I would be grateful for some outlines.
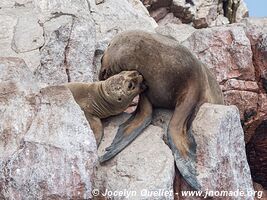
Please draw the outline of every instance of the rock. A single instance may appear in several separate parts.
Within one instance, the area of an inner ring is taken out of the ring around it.
[[[215,195],[213,191],[244,191],[247,196],[224,196],[223,199],[231,200],[243,199],[253,199],[253,195],[249,193],[254,192],[249,168],[246,157],[245,149],[245,145],[242,127],[241,127],[238,109],[234,106],[214,105],[205,103],[201,106],[192,126],[193,133],[197,146],[196,152],[197,154],[197,162],[196,167],[198,174],[197,179],[204,191],[208,191],[209,196],[214,196],[215,199],[220,199],[222,196]],[[175,184],[180,185],[180,191],[184,191],[191,190],[186,183],[183,183],[181,179],[180,182]],[[182,199],[198,199],[194,196],[193,198],[187,197],[179,198]]]
[[[239,5],[236,11],[235,21],[238,22],[242,21],[243,19],[249,17],[249,11],[247,7],[245,2],[243,1],[245,0],[240,0],[239,3]]]
[[[141,0],[141,1],[144,5],[149,11],[158,9],[159,8],[166,7],[170,7],[172,3],[172,0]]]
[[[267,18],[258,19],[256,18],[249,18],[242,21],[246,26],[247,35],[250,40],[254,59],[253,58],[253,62],[255,67],[256,74],[256,78],[260,89],[258,93],[259,98],[258,103],[257,114],[250,123],[250,127],[248,127],[248,133],[250,140],[248,140],[247,149],[248,160],[251,167],[252,175],[253,179],[257,182],[262,184],[267,189],[266,181],[267,183],[266,164],[267,153],[265,150],[266,139],[266,135],[267,107],[266,73],[267,69],[267,57],[266,59],[267,51],[267,27],[266,29],[267,22]]]
[[[196,29],[189,25],[183,24],[175,24],[171,23],[169,24],[164,25],[166,26],[161,25],[159,26],[155,29],[157,33],[158,33],[165,36],[170,37],[176,40],[181,43],[182,42],[188,39],[196,30]]]
[[[0,145],[0,161],[3,166],[5,161],[17,151],[20,142],[23,138],[32,122],[36,113],[36,108],[33,104],[35,103],[35,99],[34,95],[39,91],[37,85],[32,76],[32,75],[23,61],[17,58],[0,58],[0,68],[1,72],[0,77],[0,113],[1,117],[0,128],[0,138],[1,136]]]
[[[38,80],[49,85],[55,85],[71,81],[81,81],[85,82],[94,81],[98,79],[97,73],[99,68],[100,58],[110,39],[120,32],[125,30],[134,29],[153,30],[157,25],[155,21],[150,17],[148,12],[139,0],[121,0],[118,2],[107,0],[103,3],[96,5],[95,0],[80,0],[76,1],[62,0],[63,1],[42,0],[38,1],[24,0],[1,1],[0,12],[1,17],[0,22],[1,27],[0,34],[0,47],[2,50],[0,56],[5,56],[19,57],[24,59],[29,68],[36,76]]]
[[[94,4],[96,3],[92,0],[78,0],[74,1],[64,0],[57,1],[59,0],[37,0],[39,1],[34,1],[34,9],[38,10],[41,15],[40,18],[43,20],[48,20],[56,14],[60,15],[64,15],[65,14],[74,16],[79,17],[81,16],[86,17],[87,14],[91,5],[89,4]]]
[[[216,76],[218,81],[221,83],[229,79],[233,79],[233,78],[241,80],[251,81],[255,81],[255,71],[252,60],[252,53],[249,39],[246,36],[246,32],[242,26],[229,26],[225,27],[216,27],[207,29],[203,29],[196,31],[185,41],[182,44],[187,47],[205,64],[209,67]]]
[[[267,111],[266,107],[267,103],[267,97],[266,90],[267,92],[266,80],[266,76],[267,57],[266,59],[267,51],[267,25],[267,18],[258,19],[256,18],[249,18],[247,19],[242,21],[246,26],[245,25],[246,31],[246,33],[250,41],[253,54],[253,63],[255,68],[255,72],[257,83],[259,87],[259,92],[258,113],[256,117],[255,116],[253,122],[249,132],[251,138],[255,132],[256,128],[264,121],[267,120]]]
[[[182,23],[190,24],[199,29],[208,27],[219,26],[230,23],[239,22],[244,18],[248,17],[248,10],[244,1],[242,0],[226,0],[228,1],[216,0],[207,1],[199,0],[198,1],[186,0],[187,1],[181,0],[165,1],[161,0],[141,0],[142,2],[149,11],[151,16],[159,23],[158,19],[159,17],[160,9],[164,8],[168,10],[176,17],[182,21]],[[175,20],[167,20],[171,23]],[[171,15],[168,17],[172,19]]]
[[[64,21],[58,21],[62,19],[62,16],[57,21],[61,24],[57,24],[59,28],[53,31],[46,40],[47,41],[43,48],[40,49],[40,65],[35,71],[36,76],[39,81],[46,83],[49,85],[53,85],[65,83],[70,81],[69,70],[66,65],[67,61],[66,49],[69,48],[69,39],[72,31],[73,23],[72,17],[68,16],[68,21],[63,25]]]
[[[91,198],[91,176],[97,159],[96,150],[96,143],[91,129],[83,113],[73,98],[71,92],[63,86],[47,87],[40,90],[38,83],[29,69],[22,60],[15,58],[0,58],[0,67],[2,72],[0,76],[0,113],[1,117],[0,128],[0,189],[0,197],[4,199],[34,199],[38,198],[49,199],[53,198],[60,199]]]
[[[219,1],[215,0],[212,1],[202,1],[196,2],[196,12],[195,16],[193,20],[193,24],[195,28],[204,28],[209,26],[213,23],[212,22],[216,20],[221,13],[222,15],[222,5]]]
[[[179,18],[177,18],[172,14],[174,13],[168,13],[164,18],[158,21],[158,25],[162,25],[173,24],[182,24],[182,23]]]
[[[247,91],[230,90],[224,92],[225,99],[225,103],[228,105],[235,105],[239,108],[240,116],[245,133],[245,142],[247,143],[253,135],[255,126],[258,126],[258,122],[257,118],[259,114],[258,105],[259,101],[259,97],[258,93]],[[246,102],[246,104],[243,103]]]
[[[168,13],[169,12],[168,8],[164,7],[163,7],[161,8],[160,8],[156,10],[150,12],[150,16],[154,18],[153,19],[157,22],[164,18]]]
[[[242,0],[228,0],[223,2],[224,11],[224,15],[229,19],[230,23],[240,22],[242,19],[248,17],[248,10],[244,1]]]
[[[95,49],[96,37],[93,20],[89,17],[85,18],[77,18],[65,15],[45,23],[44,29],[48,32],[47,42],[40,51],[41,57],[41,64],[35,72],[39,80],[50,85],[62,84],[62,83],[74,81],[87,82],[91,82],[96,79],[97,76],[95,67],[93,67]]]
[[[258,93],[259,92],[259,88],[257,82],[251,81],[245,81],[233,79],[228,79],[224,84],[222,87],[222,90],[225,91],[234,90],[238,90],[254,92]]]
[[[153,18],[149,16],[149,13],[139,0],[117,0],[119,1],[106,0],[105,3],[94,6],[90,8],[96,27],[96,35],[97,39],[96,50],[102,54],[104,50],[105,50],[107,46],[109,41],[117,34],[123,31],[130,30],[139,29],[149,31],[153,31],[157,25]]]
[[[182,22],[183,23],[188,23],[192,22],[194,16],[196,11],[195,6],[185,2],[186,1],[177,0],[173,0],[173,3],[171,7],[171,11],[174,15],[175,17],[179,18]]]
[[[253,137],[252,137],[247,145],[247,151],[248,161],[251,169],[252,177],[255,182],[260,183],[266,190],[267,186],[267,181],[266,183],[267,177],[267,136],[266,132],[267,128],[267,120],[265,120],[258,126]]]
[[[174,167],[174,161],[171,150],[169,148],[162,140],[163,132],[161,128],[151,125],[125,149],[105,164],[98,166],[95,172],[94,184],[94,188],[99,190],[103,194],[106,190],[111,191],[134,191],[137,193],[130,196],[130,199],[173,199],[172,193],[173,189]],[[112,118],[106,122],[107,126],[105,128],[105,135],[99,149],[99,155],[103,154],[104,150],[112,141],[116,133],[119,124],[126,120],[129,115],[123,115]],[[150,196],[144,194],[148,191],[161,191],[168,191],[170,195],[162,196]],[[115,199],[125,199],[125,197],[118,197]]]
[[[16,53],[20,53],[32,51],[42,47],[44,43],[43,33],[43,29],[38,22],[38,18],[37,13],[31,12],[29,12],[19,18],[14,30],[14,34],[12,44],[12,48]]]
[[[95,4],[97,5],[105,2],[103,1],[105,0],[95,0]]]
[[[255,199],[266,199],[267,197],[267,190],[266,190],[262,187],[263,186],[255,182],[253,182],[254,190],[257,191],[256,196],[255,194]]]
[[[216,20],[218,21],[219,19],[217,20],[218,16],[223,14],[222,4],[221,2],[216,0],[212,1],[188,1],[174,0],[172,5],[171,8],[172,13],[173,12],[174,16],[178,17],[183,23],[190,23],[192,22],[194,27],[197,28],[205,28],[209,26],[213,26],[219,22],[213,22]]]
[[[215,19],[217,20],[215,20],[210,23],[210,27],[219,26],[225,25],[230,23],[229,22],[228,18],[227,18],[222,15],[217,15],[219,16]]]

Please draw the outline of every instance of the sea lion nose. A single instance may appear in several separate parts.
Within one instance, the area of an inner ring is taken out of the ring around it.
[[[128,83],[128,89],[130,90],[134,90],[135,88],[135,83],[131,81]]]

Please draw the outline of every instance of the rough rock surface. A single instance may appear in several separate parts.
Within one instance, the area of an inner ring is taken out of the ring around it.
[[[29,67],[40,81],[52,85],[59,84],[70,81],[92,81],[97,80],[98,65],[100,56],[110,40],[114,35],[124,30],[134,29],[153,30],[157,25],[155,21],[150,17],[147,11],[140,1],[136,0],[124,0],[116,1],[108,0],[97,5],[95,1],[91,0],[68,1],[70,0],[54,1],[51,0],[47,1],[41,0],[41,1],[19,0],[21,1],[1,1],[0,6],[0,23],[1,27],[0,32],[0,56],[10,56],[23,58]]]
[[[0,125],[0,199],[34,199],[38,198],[45,199],[58,199],[91,198],[91,175],[97,159],[96,150],[96,143],[93,134],[87,121],[83,113],[73,98],[70,91],[62,86],[47,87],[40,90],[38,83],[34,78],[30,70],[23,61],[17,58],[0,58],[0,68],[2,72],[0,76],[0,116],[1,120]]]
[[[251,49],[251,42],[247,36],[244,26],[238,24],[224,27],[218,27],[203,29],[196,31],[185,41],[182,44],[188,47],[203,63],[207,65],[216,76],[218,81],[220,84],[224,93],[225,101],[227,105],[236,105],[239,109],[241,119],[244,125],[246,135],[245,139],[248,143],[252,133],[256,130],[249,129],[254,122],[253,118],[258,114],[259,94],[259,86],[255,72],[256,70],[253,61],[253,53]]]
[[[249,39],[246,37],[246,33],[242,26],[229,26],[227,27],[217,27],[199,30],[194,32],[189,39],[182,43],[184,46],[188,47],[191,51],[195,53],[197,57],[213,71],[216,76],[218,81],[221,83],[229,79],[235,79],[253,81],[255,80],[255,71],[252,60],[252,53]]]
[[[173,16],[181,20],[182,23],[191,24],[196,28],[203,28],[215,26],[219,26],[224,24],[239,22],[244,18],[248,17],[248,10],[244,1],[242,0],[228,0],[224,1],[220,0],[212,0],[208,1],[200,0],[175,0],[171,1],[157,0],[141,0],[148,10],[151,16],[160,24],[163,24],[159,21],[163,20],[168,23],[172,23],[175,21],[168,15],[173,13]]]
[[[250,18],[242,21],[242,24],[236,24],[199,30],[197,29],[189,29],[180,25],[169,24],[157,27],[156,31],[161,34],[174,38],[186,46],[204,63],[209,67],[216,76],[224,93],[225,101],[227,105],[235,105],[239,108],[240,116],[244,130],[247,144],[256,132],[257,128],[267,120],[267,114],[266,73],[267,68],[266,51],[266,46],[267,22],[266,18],[260,19]],[[260,161],[266,157],[266,152],[258,149],[265,149],[262,143],[256,149],[256,158],[250,161],[250,166],[257,166],[256,171],[252,170],[252,174],[254,173],[261,174],[261,178],[266,182],[266,170],[265,168],[266,162]],[[267,128],[260,128],[265,133]],[[262,139],[267,137],[264,133]],[[254,156],[255,152],[250,154]]]
[[[246,158],[244,136],[240,121],[238,109],[234,106],[214,105],[206,103],[202,105],[194,121],[193,122],[192,129],[195,140],[197,144],[197,162],[196,167],[198,174],[197,178],[204,191],[242,191],[245,193],[248,191],[253,192],[253,187],[248,164]],[[180,183],[175,186],[176,191],[183,191],[190,190],[189,186],[180,179]],[[254,199],[248,192],[247,196],[243,196],[223,197],[223,199],[231,199],[235,200],[240,199]],[[215,199],[220,199],[221,196],[217,196],[214,194]],[[190,199],[189,197],[184,198],[180,197],[180,199]],[[191,199],[196,199],[195,197]]]
[[[256,78],[259,89],[257,114],[250,120],[249,125],[248,131],[251,139],[247,146],[247,150],[248,160],[251,168],[252,176],[255,182],[262,184],[266,191],[267,187],[266,183],[267,181],[267,150],[267,129],[266,125],[267,117],[267,75],[266,77],[267,71],[267,18],[257,19],[250,18],[242,21],[245,25],[248,38],[250,39],[253,56],[253,61],[255,69]]]
[[[182,42],[188,39],[196,30],[196,29],[189,25],[183,24],[168,24],[164,25],[161,25],[159,26],[155,29],[157,33],[168,37],[173,38],[180,42]]]
[[[263,186],[259,184],[254,182],[253,185],[256,192],[257,190],[257,194],[255,195],[255,199],[259,200],[261,199],[265,199],[263,200],[267,199],[267,190],[262,187]]]
[[[252,174],[252,177],[255,182],[260,183],[266,190],[267,186],[267,137],[266,133],[267,127],[267,120],[264,120],[256,130],[255,134],[247,145],[247,150],[248,162],[249,162]]]
[[[125,149],[115,157],[113,159],[102,165],[97,166],[94,179],[94,189],[98,189],[101,193],[105,193],[106,190],[111,191],[136,191],[136,195],[132,195],[129,199],[173,199],[172,193],[173,189],[174,169],[174,161],[171,150],[169,148],[162,139],[164,134],[162,128],[151,125]],[[98,151],[101,156],[104,152],[104,149],[110,145],[115,135],[119,125],[130,116],[125,114],[117,117],[110,118],[106,123],[105,131],[105,135]],[[146,195],[147,191],[161,191],[167,191],[172,195],[160,196],[159,197]],[[125,196],[121,197],[117,197],[116,199],[125,199]]]
[[[238,105],[245,132],[245,141],[249,141],[247,151],[253,178],[265,187],[266,179],[266,129],[265,124],[267,119],[266,30],[267,20],[244,19],[241,24],[198,30],[192,27],[220,26],[232,20],[238,21],[245,17],[247,12],[241,0],[228,1],[229,5],[218,3],[220,1],[202,1],[130,0],[76,0],[1,0],[0,5],[0,56],[10,58],[0,58],[0,111],[1,120],[0,125],[0,199],[34,199],[38,197],[46,199],[87,199],[91,197],[92,170],[96,163],[96,148],[93,135],[83,114],[67,90],[61,87],[53,86],[40,89],[46,85],[56,85],[70,81],[96,81],[101,55],[114,35],[125,30],[138,29],[153,31],[175,38],[194,52],[203,62],[209,66],[217,77],[225,94],[227,104]],[[172,191],[174,171],[174,163],[170,150],[163,141],[167,124],[161,117],[165,113],[161,113],[159,118],[155,119],[152,125],[126,149],[105,165],[98,167],[94,174],[94,188],[115,190],[120,187],[139,191],[144,188],[155,191],[160,189]],[[214,113],[216,106],[208,109],[217,117],[221,113],[222,118],[212,117],[209,122],[214,122],[214,127],[225,126],[233,139],[223,138],[223,129],[207,130],[206,126],[197,129],[198,133],[205,132],[198,135],[199,151],[207,151],[199,156],[199,169],[201,183],[209,189],[246,188],[251,189],[249,173],[243,149],[242,136],[235,109],[229,107]],[[111,142],[117,127],[125,117],[121,116],[110,121],[105,130],[106,136],[100,151]],[[178,177],[179,191],[189,189],[185,182]],[[206,138],[206,132],[216,135],[218,142]],[[229,144],[230,148],[222,152],[224,142]],[[228,180],[219,183],[215,175]],[[205,118],[197,120],[203,124],[208,123]],[[157,24],[150,16],[151,14],[161,26],[157,28]],[[221,153],[206,157],[217,150]],[[239,144],[235,150],[233,141]],[[241,157],[236,158],[236,153],[240,153]],[[223,161],[223,165],[218,165],[219,161]],[[208,142],[211,149],[206,149]],[[141,3],[146,4],[147,10]],[[183,22],[190,25],[179,24]],[[44,84],[39,84],[36,79]],[[234,6],[234,12],[230,10]],[[230,164],[234,165],[229,169]],[[17,58],[22,58],[25,62]]]

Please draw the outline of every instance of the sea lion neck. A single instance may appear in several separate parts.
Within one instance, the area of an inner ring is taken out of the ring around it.
[[[102,80],[100,83],[96,85],[98,87],[96,88],[98,92],[95,95],[95,97],[92,103],[93,113],[101,119],[105,118],[109,116],[117,114],[118,113],[113,111],[118,110],[118,106],[117,105],[112,98],[108,98],[104,91],[104,83]],[[112,108],[114,109],[111,109]]]

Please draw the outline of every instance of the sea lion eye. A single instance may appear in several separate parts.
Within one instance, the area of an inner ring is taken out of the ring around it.
[[[118,97],[118,101],[121,101],[123,99],[119,98]]]
[[[128,88],[130,90],[134,90],[135,88],[135,87],[134,83],[130,82],[129,81]]]

